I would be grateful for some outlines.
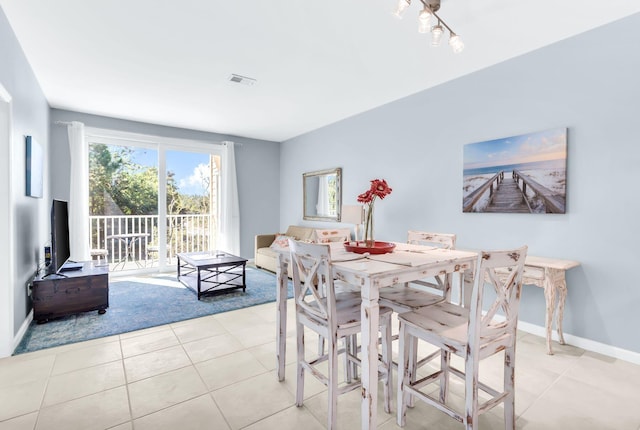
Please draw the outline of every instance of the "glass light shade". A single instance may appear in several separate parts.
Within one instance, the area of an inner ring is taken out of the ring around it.
[[[430,23],[432,15],[431,11],[425,7],[419,14],[418,21],[419,19],[419,30],[418,28],[419,33],[428,33],[430,29]]]
[[[449,42],[449,44],[451,47],[454,53],[460,53],[464,48],[464,44],[460,36],[454,34],[450,37]]]
[[[435,46],[439,46],[441,42],[442,36],[444,31],[442,26],[438,24],[438,25],[433,26],[431,30],[432,34],[432,45]]]
[[[398,3],[394,12],[393,13],[394,16],[399,19],[402,19],[402,16],[407,8],[410,6],[410,0],[398,0]]]

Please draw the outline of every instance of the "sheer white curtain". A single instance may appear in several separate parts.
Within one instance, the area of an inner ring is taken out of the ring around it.
[[[89,210],[88,147],[85,143],[84,124],[80,122],[74,121],[67,125],[70,153],[70,186],[69,209],[70,260],[83,261],[90,260],[89,219]]]
[[[240,256],[240,230],[239,207],[236,172],[234,142],[226,141],[221,143],[223,143],[222,158],[221,209],[219,225],[219,234],[218,249]]]

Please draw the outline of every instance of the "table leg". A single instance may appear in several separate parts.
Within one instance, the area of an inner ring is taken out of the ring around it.
[[[201,272],[200,267],[197,267],[197,299],[200,300],[201,298]]]
[[[243,278],[243,292],[246,292],[246,263],[244,263],[242,264]]]
[[[560,344],[564,345],[565,341],[563,335],[563,328],[562,326],[564,310],[567,293],[566,281],[564,275],[564,271],[560,271],[563,273],[558,273],[559,277],[556,281],[556,286],[558,294],[557,322],[556,322],[559,341]]]
[[[452,289],[452,273],[448,273],[442,278],[442,282],[444,289],[445,302],[451,303]]]
[[[461,280],[460,278],[462,292],[461,295],[462,297],[461,304],[465,309],[470,309],[471,295],[473,290],[474,282],[474,277],[475,269],[468,269],[461,274]]]
[[[276,354],[277,360],[277,376],[279,381],[284,381],[285,377],[286,349],[286,333],[287,311],[287,288],[288,284],[287,269],[287,260],[280,254],[278,254],[276,272],[277,285],[276,296],[277,318],[277,327],[276,340],[277,350]]]
[[[555,307],[555,303],[556,291],[555,287],[550,269],[545,269],[544,290],[546,305],[546,316],[545,320],[546,332],[547,354],[553,355],[552,346],[552,330]]]
[[[369,280],[365,280],[361,292],[362,297],[361,314],[361,330],[362,352],[361,362],[362,370],[362,376],[361,380],[362,384],[361,421],[363,430],[375,429],[377,425],[378,365],[378,350],[377,346],[378,340],[379,312],[379,292],[377,286],[371,284]]]

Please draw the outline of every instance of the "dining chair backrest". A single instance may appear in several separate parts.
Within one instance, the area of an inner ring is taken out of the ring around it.
[[[299,242],[288,238],[290,250],[295,303],[298,312],[303,312],[310,316],[331,322],[335,320],[334,316],[336,312],[335,291],[331,274],[330,246],[326,244],[318,244]],[[303,285],[302,279],[307,280]]]
[[[408,235],[407,244],[434,246],[445,249],[455,249],[456,241],[456,234],[426,232],[420,231],[409,230]],[[425,286],[440,290],[446,295],[448,288],[444,281],[443,277],[439,276],[435,276],[433,280],[417,280],[412,283]],[[459,295],[462,296],[462,288],[461,286]]]
[[[407,243],[412,244],[437,246],[438,247],[448,249],[455,249],[456,241],[456,234],[436,233],[408,230],[408,236]]]
[[[522,284],[522,278],[527,251],[527,245],[517,249],[508,251],[482,251],[478,257],[473,289],[471,295],[468,334],[468,345],[470,351],[478,351],[478,347],[481,338],[484,343],[496,340],[499,345],[508,346],[515,342],[518,311],[520,300]],[[483,302],[489,296],[484,293],[485,285],[492,285],[495,296],[490,304]],[[509,276],[501,275],[505,270]],[[483,316],[483,308],[487,310]],[[500,312],[502,315],[494,319]]]

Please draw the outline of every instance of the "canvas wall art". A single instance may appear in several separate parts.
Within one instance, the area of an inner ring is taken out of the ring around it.
[[[549,130],[464,145],[463,164],[463,212],[535,213],[566,213],[566,207],[567,128],[557,128]]]
[[[30,136],[26,136],[25,140],[26,142],[26,195],[37,198],[41,198],[43,195],[43,153],[39,144]]]

